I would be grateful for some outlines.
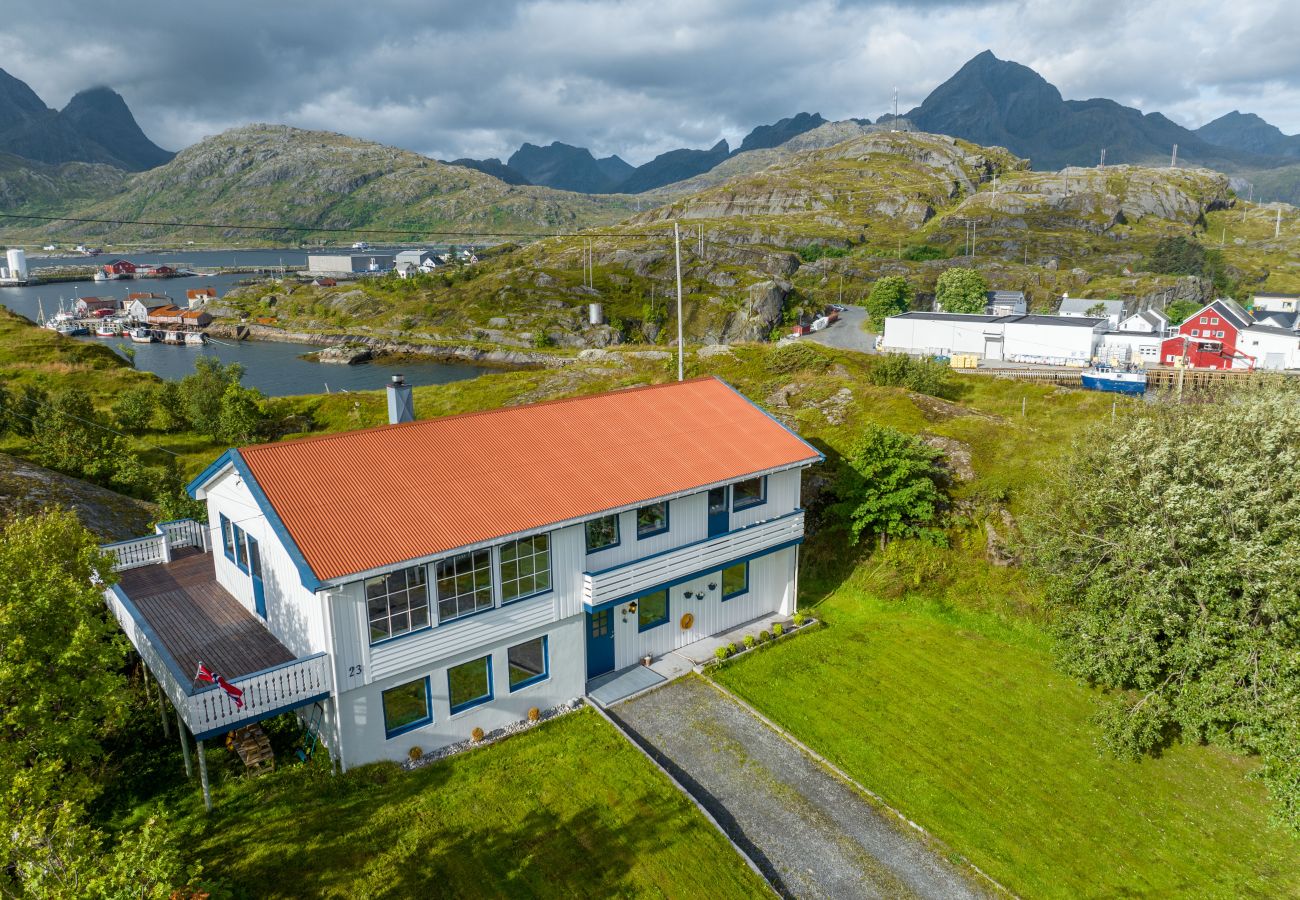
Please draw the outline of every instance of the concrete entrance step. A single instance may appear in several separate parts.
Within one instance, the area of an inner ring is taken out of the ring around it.
[[[667,681],[664,676],[645,666],[639,665],[599,676],[587,683],[587,695],[602,707],[606,707]]]

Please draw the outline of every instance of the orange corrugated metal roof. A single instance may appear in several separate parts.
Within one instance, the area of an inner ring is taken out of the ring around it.
[[[325,581],[619,508],[819,458],[818,452],[720,380],[707,378],[252,447],[241,451],[242,458],[313,572]]]

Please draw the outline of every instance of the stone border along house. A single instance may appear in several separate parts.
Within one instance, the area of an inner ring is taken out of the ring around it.
[[[719,379],[708,378],[415,422],[409,388],[397,377],[389,387],[390,426],[227,451],[189,485],[190,494],[207,503],[208,521],[164,523],[153,536],[107,546],[117,557],[121,582],[106,592],[109,605],[177,711],[177,719],[199,741],[292,709],[314,723],[331,757],[344,766],[405,758],[414,747],[427,752],[523,719],[533,707],[545,709],[585,694],[589,680],[770,614],[795,612],[798,547],[805,531],[800,495],[801,470],[824,459],[818,451]],[[200,662],[242,693],[242,706],[219,688],[193,680]]]

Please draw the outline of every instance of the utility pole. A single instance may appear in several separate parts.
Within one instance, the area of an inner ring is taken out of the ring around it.
[[[893,114],[896,119],[898,116],[898,88],[895,86],[893,90]]]
[[[1099,168],[1104,168],[1105,164],[1106,148],[1102,148],[1100,152],[1100,157]]]
[[[1277,209],[1277,215],[1275,225],[1275,239],[1280,236],[1280,228],[1281,208],[1280,204]]]
[[[680,242],[679,224],[675,221],[674,227],[677,303],[678,349],[678,378],[679,382],[684,380],[684,341],[681,269]]]
[[[1177,161],[1177,157],[1178,145],[1175,143],[1173,147],[1170,167],[1172,168],[1176,167]]]

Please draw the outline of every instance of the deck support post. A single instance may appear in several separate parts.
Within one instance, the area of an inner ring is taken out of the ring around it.
[[[186,728],[181,718],[179,710],[176,710],[176,718],[177,730],[181,745],[187,779],[192,778],[192,766],[186,732]]]
[[[196,750],[198,757],[201,787],[205,808],[209,813],[212,807],[206,759],[203,740],[196,741]]]
[[[167,715],[167,707],[168,703],[165,692],[160,683],[159,688],[159,709],[163,732],[165,737],[170,737],[170,727]]]

